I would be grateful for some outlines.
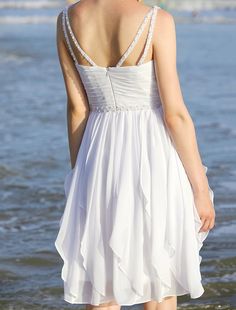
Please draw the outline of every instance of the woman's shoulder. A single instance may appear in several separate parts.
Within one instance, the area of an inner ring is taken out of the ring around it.
[[[164,54],[162,52],[163,50],[166,55],[170,52],[174,52],[176,47],[176,29],[174,16],[171,13],[164,9],[160,8],[157,13],[157,17],[154,25],[153,34],[153,44],[154,50],[158,52],[156,53],[160,53]]]
[[[154,28],[154,32],[156,32],[162,36],[163,34],[163,37],[169,34],[174,30],[175,32],[175,20],[174,15],[165,9],[161,8],[162,7],[157,6],[158,10],[157,9],[157,14],[155,23]]]
[[[158,17],[157,19],[160,23],[169,24],[173,23],[174,19],[174,17],[170,12],[165,9],[164,9],[161,7],[156,5],[157,9],[158,7],[158,13],[157,11]]]

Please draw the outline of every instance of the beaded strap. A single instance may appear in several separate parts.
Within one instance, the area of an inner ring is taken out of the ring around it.
[[[65,10],[64,8],[62,17],[62,21],[64,36],[66,40],[70,53],[75,63],[76,65],[77,63],[77,61],[71,45],[69,39],[66,27],[65,20],[66,19],[65,14]]]
[[[129,55],[130,54],[137,43],[138,40],[141,35],[148,20],[148,18],[153,12],[154,6],[145,16],[143,21],[139,27],[139,28],[135,36],[135,37],[131,43],[128,48],[119,61],[116,66],[119,67],[120,67],[125,60]]]
[[[158,109],[162,106],[160,103],[152,103],[154,104],[149,104],[143,105],[139,104],[131,106],[121,105],[115,105],[117,106],[109,105],[91,105],[90,107],[90,111],[95,112],[110,112],[129,111],[133,111],[137,110],[137,111],[141,110],[145,110]]]
[[[161,8],[157,6],[154,6],[154,11],[152,16],[150,25],[148,34],[145,46],[144,51],[142,55],[142,56],[138,62],[137,66],[138,65],[139,65],[143,63],[145,59],[147,53],[152,39],[154,26],[157,12],[158,11],[156,10]]]
[[[97,66],[96,65],[92,60],[84,51],[80,46],[72,30],[69,19],[68,14],[68,8],[72,5],[68,5],[68,6],[66,6],[64,10],[65,10],[65,14],[67,26],[72,39],[75,45],[84,58],[93,66]]]

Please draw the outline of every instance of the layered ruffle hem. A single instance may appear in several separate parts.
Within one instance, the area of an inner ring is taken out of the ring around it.
[[[94,111],[90,113],[76,161],[75,167],[68,172],[65,178],[64,187],[66,198],[66,205],[60,221],[60,228],[55,243],[56,248],[64,262],[61,274],[64,284],[64,300],[73,304],[87,304],[98,305],[102,303],[113,301],[121,305],[131,305],[154,300],[161,302],[166,296],[189,294],[191,298],[199,298],[204,292],[200,270],[201,257],[199,252],[209,232],[199,232],[201,221],[194,203],[192,188],[181,161],[164,124],[162,107],[155,109],[99,113]],[[212,190],[209,186],[209,194],[213,204],[214,195]],[[204,166],[206,173],[208,167]]]

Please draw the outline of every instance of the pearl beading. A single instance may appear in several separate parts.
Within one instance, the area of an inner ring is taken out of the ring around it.
[[[148,34],[145,46],[144,51],[142,55],[142,56],[138,62],[137,66],[138,65],[139,65],[143,63],[145,59],[147,53],[152,39],[154,27],[154,26],[157,12],[158,11],[156,10],[161,8],[157,6],[154,6],[154,11],[152,16],[150,25]]]
[[[146,110],[159,109],[161,106],[161,104],[145,105],[137,104],[139,105],[135,105],[129,106],[122,105],[112,106],[114,105],[108,106],[109,105],[99,106],[91,105],[90,107],[90,111],[93,112],[114,112],[125,111]]]
[[[130,54],[137,43],[143,31],[145,26],[146,26],[148,19],[151,14],[153,14],[154,8],[154,6],[145,16],[143,21],[139,27],[139,28],[133,40],[126,51],[118,62],[116,66],[119,67],[120,67],[125,60],[129,55]]]
[[[65,10],[64,8],[62,17],[62,21],[64,36],[66,40],[70,53],[76,65],[78,64],[77,60],[74,53],[69,40],[68,34],[66,28],[66,23],[65,25],[66,21]]]
[[[75,37],[73,32],[71,26],[68,15],[68,9],[70,5],[69,5],[65,7],[65,13],[67,26],[72,39],[75,45],[84,58],[93,66],[97,66],[96,65],[92,60],[84,51],[79,44],[76,38]]]

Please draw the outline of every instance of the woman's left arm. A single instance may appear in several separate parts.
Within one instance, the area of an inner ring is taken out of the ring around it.
[[[154,42],[153,41],[156,78],[164,113],[164,120],[167,128],[184,167],[193,189],[194,199],[199,215],[203,222],[201,231],[206,231],[213,228],[215,220],[215,214],[214,207],[210,199],[208,179],[205,173],[198,146],[195,128],[194,124],[183,98],[177,70],[176,55],[176,34],[174,17],[168,12],[164,10],[160,10],[155,29]]]
[[[57,22],[57,32],[56,36],[58,56],[64,80],[67,96],[67,126],[69,146],[71,164],[71,168],[73,169],[76,161],[77,156],[82,139],[83,135],[86,125],[89,113],[89,107],[86,92],[76,67],[67,47],[63,32],[62,23],[62,12],[58,15]]]

